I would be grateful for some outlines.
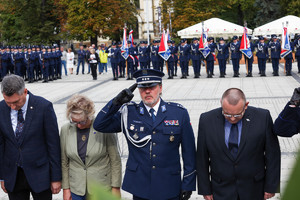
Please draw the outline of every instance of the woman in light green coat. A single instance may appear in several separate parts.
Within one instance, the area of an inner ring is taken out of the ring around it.
[[[62,178],[63,198],[65,200],[86,200],[88,196],[92,196],[91,192],[89,188],[94,183],[103,185],[114,194],[120,197],[121,176],[121,160],[117,145],[117,137],[113,134],[106,134],[95,131],[92,125],[94,121],[94,112],[95,114],[94,104],[90,99],[82,95],[77,94],[71,97],[67,103],[67,117],[70,121],[61,128],[60,138],[61,140],[62,170],[63,180]]]

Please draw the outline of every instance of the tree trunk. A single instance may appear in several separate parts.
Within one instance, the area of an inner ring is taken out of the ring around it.
[[[241,7],[241,4],[238,4],[238,8],[237,6],[238,12],[237,10],[238,14],[237,16],[238,16],[237,20],[239,25],[244,26],[244,14]]]
[[[98,36],[96,33],[94,37],[91,37],[91,45],[94,44],[95,44],[96,48],[97,46],[97,40]]]

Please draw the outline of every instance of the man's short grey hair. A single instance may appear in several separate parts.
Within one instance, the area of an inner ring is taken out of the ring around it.
[[[224,92],[222,96],[221,103],[223,103],[223,100],[226,99],[229,104],[232,105],[237,105],[241,99],[242,100],[243,100],[245,104],[246,102],[246,98],[244,93],[241,89],[237,88],[230,88],[228,89]]]
[[[25,85],[24,79],[22,77],[15,75],[8,75],[3,78],[1,86],[1,90],[2,94],[6,95],[7,96],[11,96],[15,94],[16,92],[18,95],[22,95],[24,93]]]

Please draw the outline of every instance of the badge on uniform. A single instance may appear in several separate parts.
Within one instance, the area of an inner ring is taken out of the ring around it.
[[[139,137],[136,132],[133,136],[133,137],[136,141]]]
[[[166,126],[179,126],[179,120],[164,120],[165,127]]]
[[[169,139],[171,143],[172,142],[176,139],[175,138],[172,134]]]
[[[134,130],[134,125],[132,124],[131,123],[130,130]]]
[[[142,107],[140,107],[140,114],[143,115],[144,115],[144,108]]]
[[[166,110],[166,106],[164,105],[161,106],[162,112],[165,112]]]

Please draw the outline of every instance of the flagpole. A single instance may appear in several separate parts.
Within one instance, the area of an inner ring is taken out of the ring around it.
[[[284,62],[284,73],[286,73],[286,62]],[[284,30],[284,22],[282,22],[282,25]],[[282,42],[285,42],[282,40]],[[283,32],[284,33],[284,32]],[[283,35],[284,35],[284,34]],[[283,38],[283,37],[282,37]]]

